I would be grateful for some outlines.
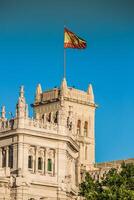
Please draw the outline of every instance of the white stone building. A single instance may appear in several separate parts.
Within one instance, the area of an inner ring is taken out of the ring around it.
[[[81,180],[82,173],[83,169],[88,170],[92,168],[95,161],[94,119],[96,106],[94,102],[94,97],[92,87],[93,86],[89,85],[87,92],[81,91],[71,87],[68,87],[65,79],[63,79],[60,88],[55,88],[51,90],[43,92],[40,85],[38,85],[36,90],[35,101],[32,105],[34,112],[33,118],[29,118],[28,109],[24,94],[24,86],[21,87],[16,109],[16,115],[10,119],[6,119],[6,111],[4,105],[2,108],[0,122],[0,200],[44,200],[76,200],[78,193],[78,186]]]

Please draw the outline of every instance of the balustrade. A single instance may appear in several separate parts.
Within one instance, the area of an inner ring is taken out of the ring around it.
[[[24,122],[24,127],[31,128],[38,128],[50,130],[56,130],[54,131],[58,130],[57,128],[57,124],[49,122],[45,122],[30,118],[24,118],[23,124]],[[0,119],[0,132],[11,130],[16,129],[18,127],[19,119],[15,118],[14,119],[6,120],[6,119],[4,120]]]

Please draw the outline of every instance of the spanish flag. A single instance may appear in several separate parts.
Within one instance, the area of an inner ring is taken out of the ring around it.
[[[66,28],[64,28],[64,48],[75,48],[82,49],[86,48],[87,44],[86,45],[86,41],[79,37],[77,35]]]

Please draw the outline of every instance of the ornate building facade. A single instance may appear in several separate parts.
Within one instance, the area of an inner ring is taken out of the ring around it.
[[[39,200],[43,199],[50,200],[76,200],[78,196],[78,186],[81,181],[83,170],[89,170],[94,166],[95,160],[95,142],[94,131],[95,113],[96,105],[94,101],[94,96],[91,84],[88,88],[87,92],[81,91],[71,87],[68,87],[65,79],[63,79],[60,88],[55,88],[51,90],[43,92],[42,91],[40,84],[37,86],[34,103],[32,105],[34,113],[32,118],[29,117],[28,108],[24,94],[24,86],[21,87],[17,104],[15,117],[11,117],[11,119],[6,119],[6,110],[4,106],[2,108],[0,122],[0,200]]]

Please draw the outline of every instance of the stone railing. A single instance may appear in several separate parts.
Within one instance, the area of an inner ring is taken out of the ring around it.
[[[0,120],[0,132],[11,130],[18,128],[17,127],[17,121],[14,117],[14,119],[6,120],[7,119]]]
[[[70,137],[74,140],[76,140],[76,136],[74,128],[73,128],[70,130],[66,125],[64,130],[65,131],[63,131],[59,129],[59,125],[56,123],[44,121],[40,121],[32,118],[16,118],[8,120],[6,119],[0,119],[0,133],[8,131],[17,129],[18,128],[30,129],[38,131],[43,131],[50,132],[50,131],[56,134],[65,135]]]
[[[3,119],[1,120],[0,118],[0,132],[5,132],[7,131],[16,129],[17,127],[21,128],[22,125],[22,128],[37,128],[51,130],[56,131],[58,130],[57,126],[58,128],[58,125],[53,123],[46,122],[42,122],[31,118],[23,118],[25,119],[19,118],[21,119],[13,118],[15,119],[6,120],[8,119]],[[21,123],[21,127],[20,125],[19,123]]]
[[[25,127],[29,128],[33,128],[31,127],[35,128],[39,128],[44,129],[57,131],[58,130],[57,126],[58,128],[57,124],[54,123],[44,122],[34,119],[30,118],[26,119],[25,120]]]
[[[69,88],[67,95],[68,99],[69,98],[75,99],[80,101],[89,102],[89,96],[86,92],[77,90],[78,89],[73,88]]]
[[[56,99],[59,97],[59,89],[53,89],[55,90],[46,91],[46,92],[42,94],[42,101],[46,101]]]
[[[72,99],[81,101],[89,103],[90,102],[90,98],[88,94],[86,93],[88,92],[81,91],[71,87],[69,88],[65,91],[64,97],[65,96],[66,98],[70,98]],[[44,92],[42,95],[42,101],[46,101],[56,99],[60,97],[61,89],[60,91],[57,87],[56,89]]]

